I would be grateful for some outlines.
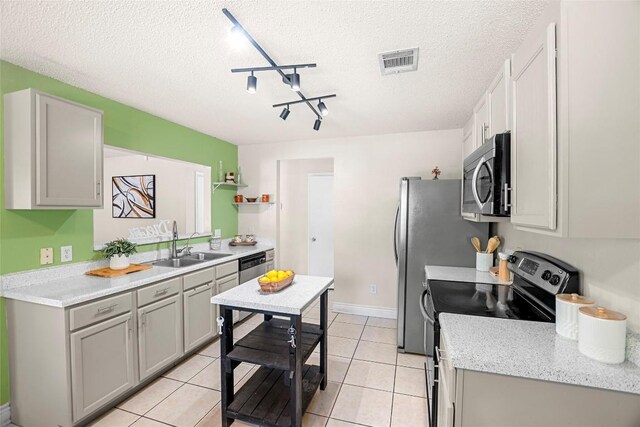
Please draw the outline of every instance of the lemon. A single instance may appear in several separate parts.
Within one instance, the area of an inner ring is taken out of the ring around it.
[[[263,276],[259,278],[259,282],[262,283],[269,283],[270,281],[270,280],[267,276]]]
[[[287,270],[286,273],[287,276],[292,276],[293,274],[294,273],[290,270]]]
[[[271,279],[278,276],[278,272],[275,271],[275,270],[271,270],[273,271],[268,272],[266,276]]]

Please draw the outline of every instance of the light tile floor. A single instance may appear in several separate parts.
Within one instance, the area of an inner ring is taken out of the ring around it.
[[[328,371],[328,387],[323,391],[319,390],[309,406],[303,421],[305,427],[356,427],[360,426],[383,427],[417,427],[428,426],[425,397],[424,356],[397,353],[395,344],[396,320],[344,314],[330,313]],[[217,340],[171,370],[93,423],[94,427],[153,427],[157,426],[216,427],[220,425],[220,377],[219,344]],[[242,363],[235,371],[236,387],[242,386],[258,368],[252,365]],[[234,329],[234,338],[238,339],[247,334],[262,320],[262,316],[253,316]],[[319,324],[319,306],[317,302],[302,316],[305,321]],[[317,350],[306,363],[319,364]],[[246,427],[250,424],[235,422],[233,426]]]

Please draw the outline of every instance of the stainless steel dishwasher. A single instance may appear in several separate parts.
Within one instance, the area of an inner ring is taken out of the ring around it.
[[[250,280],[260,277],[266,273],[266,252],[259,252],[259,253],[240,258],[239,261],[239,283],[242,284]],[[243,320],[251,314],[251,312],[239,311],[239,320]]]

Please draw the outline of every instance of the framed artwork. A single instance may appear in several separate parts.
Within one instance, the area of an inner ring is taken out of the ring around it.
[[[112,218],[156,218],[155,189],[155,175],[131,175],[129,176],[118,176],[112,177]]]

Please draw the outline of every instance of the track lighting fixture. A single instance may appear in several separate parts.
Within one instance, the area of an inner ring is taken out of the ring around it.
[[[329,113],[328,109],[325,104],[320,98],[318,105],[317,104],[318,109],[322,115],[323,116],[327,116]]]
[[[280,115],[280,117],[282,120],[286,120],[289,114],[290,114],[290,110],[288,104],[283,110]]]
[[[256,93],[257,89],[257,77],[255,77],[253,72],[252,71],[250,76],[248,76],[247,83],[247,91],[251,94],[252,94]]]
[[[281,76],[283,83],[289,86],[291,90],[295,92],[299,100],[273,105],[273,107],[279,107],[286,106],[279,115],[285,121],[290,113],[290,104],[305,103],[310,110],[315,114],[317,118],[314,124],[314,129],[318,131],[321,125],[322,117],[328,115],[328,108],[322,100],[328,98],[335,97],[335,94],[320,97],[308,98],[301,92],[300,75],[297,71],[298,68],[311,68],[316,67],[316,63],[285,65],[278,65],[230,12],[226,8],[222,8],[222,12],[229,20],[234,25],[231,29],[231,37],[234,41],[243,42],[248,41],[266,61],[270,65],[263,67],[237,68],[230,71],[234,73],[246,72],[251,74],[247,79],[247,91],[254,94],[257,90],[257,78],[254,73],[260,71],[275,71]],[[318,99],[317,110],[315,105],[310,102]]]
[[[293,73],[289,75],[289,79],[290,85],[291,90],[296,91],[296,92],[300,90],[300,75],[297,73],[295,67]]]

